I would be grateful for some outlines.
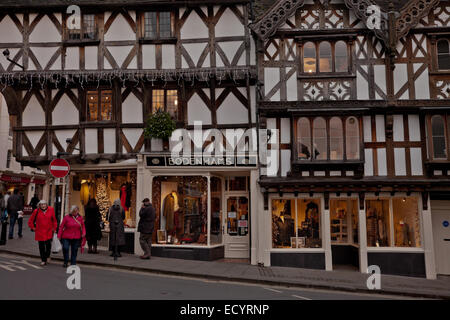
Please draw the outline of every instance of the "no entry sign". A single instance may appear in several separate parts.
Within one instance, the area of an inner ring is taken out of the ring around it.
[[[64,178],[69,173],[70,169],[69,163],[65,160],[63,159],[55,159],[50,163],[49,170],[53,177],[58,178]]]

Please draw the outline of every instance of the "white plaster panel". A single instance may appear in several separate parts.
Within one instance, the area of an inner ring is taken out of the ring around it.
[[[55,130],[55,133],[56,137],[63,148],[66,149],[68,145],[66,142],[67,139],[72,139],[76,131],[77,130]],[[56,155],[57,151],[59,151],[54,148],[53,149],[53,154]],[[74,154],[78,154],[79,152],[78,150],[74,150],[73,152]]]
[[[79,111],[73,103],[71,99],[65,94],[64,94],[59,101],[54,110],[52,114],[52,125],[62,125],[79,124]]]
[[[394,148],[394,152],[395,166],[394,164],[395,170],[395,175],[400,176],[405,176],[406,174],[406,166],[405,149],[403,148]]]
[[[134,46],[109,46],[108,49],[113,57],[118,66],[121,67],[129,54],[133,47]]]
[[[88,70],[98,69],[98,48],[93,46],[87,46],[89,47],[85,47],[85,69]],[[106,64],[106,58],[105,60],[105,66]]]
[[[372,137],[371,118],[370,116],[363,116],[363,120],[364,138],[364,142],[370,142],[372,141]]]
[[[225,54],[226,58],[227,58],[229,63],[232,63],[233,59],[235,56],[239,48],[242,44],[244,42],[240,41],[227,41],[225,42],[221,42],[217,44],[222,50]],[[216,53],[216,63],[218,67],[222,67],[226,65],[225,64],[223,60],[217,52]],[[241,55],[238,65],[242,65],[243,63],[245,66],[245,61],[246,60],[242,61],[242,57],[245,57],[245,50]]]
[[[403,119],[403,115],[394,115],[393,118],[393,140],[396,141],[404,141],[404,132]]]
[[[132,39],[136,39],[136,35],[122,14],[116,15],[116,17],[106,33],[105,32],[104,39],[106,41],[124,41]],[[129,12],[131,16],[135,19],[135,13],[134,15],[130,12]]]
[[[29,140],[33,148],[35,148],[36,147],[44,132],[45,131],[26,131],[25,133]]]
[[[291,132],[290,127],[290,119],[288,118],[281,118],[280,127],[280,139],[281,143],[289,143],[291,142],[291,138],[290,136]]]
[[[275,85],[279,83],[280,79],[280,73],[279,68],[265,68],[264,71],[264,81],[265,95],[267,95]],[[280,99],[280,94],[279,90],[269,99],[272,101],[279,101]]]
[[[256,88],[255,86],[251,86],[250,89],[250,96],[251,114],[251,121],[252,123],[256,122]]]
[[[46,68],[47,65],[50,60],[57,50],[59,48],[55,47],[49,47],[51,48],[43,47],[32,47],[31,50],[33,52],[42,68]]]
[[[290,170],[291,168],[291,160],[290,162],[291,154],[291,150],[281,150],[281,176],[285,177]]]
[[[383,93],[386,93],[386,67],[383,65],[374,65],[374,79],[377,86],[381,89]],[[382,99],[383,98],[376,93],[376,95],[378,99]]]
[[[252,65],[256,65],[256,48],[255,41],[252,36],[250,39],[250,64]]]
[[[10,63],[1,53],[0,58],[0,63],[4,69],[7,69],[13,63]],[[18,48],[11,48],[9,49],[10,53],[10,58],[13,59],[14,59],[19,50]],[[36,70],[35,66],[33,69],[34,63],[33,65],[29,64],[29,66],[28,70]],[[13,70],[16,71],[22,71],[22,69],[16,66],[14,66]],[[21,58],[18,61],[20,64],[23,58]],[[5,49],[1,49],[0,51],[2,51]],[[30,62],[32,62],[31,59]]]
[[[396,67],[394,71],[394,89],[395,93],[399,93],[397,92],[408,82],[407,64],[396,64]],[[408,96],[408,89],[407,91],[406,89],[405,94],[402,95],[401,99],[405,99],[405,95],[407,100]]]
[[[387,174],[387,166],[386,149],[384,148],[379,148],[381,149],[377,149],[378,165],[378,176],[386,176]]]
[[[195,120],[196,121],[202,121],[203,124],[211,124],[211,113],[210,111],[203,101],[198,95],[199,94],[194,94],[188,102],[188,107],[187,105],[188,113],[188,123],[189,125],[193,125]]]
[[[80,69],[79,62],[80,57],[79,56],[79,48],[77,47],[69,47],[67,48],[66,49],[66,57],[65,62],[66,60],[65,70],[78,70]]]
[[[85,129],[85,150],[87,154],[97,154],[98,152],[98,136],[97,129]]]
[[[410,148],[411,171],[412,176],[417,175],[423,175],[422,160],[422,152],[421,148]]]
[[[56,27],[46,14],[39,22],[34,29],[29,38],[30,43],[37,42],[61,42],[62,38],[61,34],[58,31]],[[31,21],[30,19],[30,23],[32,23]]]
[[[369,89],[367,80],[363,77],[359,71],[357,73],[357,99],[360,100],[365,100],[369,99]]]
[[[276,118],[267,118],[266,122],[267,126],[267,129],[276,129]]]
[[[287,95],[287,100],[290,101],[296,101],[298,100],[297,81],[297,72],[294,72],[292,76],[288,79],[286,83]],[[288,68],[287,67],[286,73],[290,71],[292,69]]]
[[[9,16],[6,16],[1,20],[0,25],[0,38],[2,43],[21,43],[23,42],[23,38],[21,33],[12,20]]]
[[[373,150],[371,149],[365,149],[365,154],[364,171],[364,175],[367,176],[372,176],[374,175],[373,168]]]
[[[162,45],[162,68],[167,69],[175,69],[175,45]]]
[[[26,157],[28,156],[28,152],[26,150],[24,146],[22,146],[22,154],[25,158]]]
[[[376,115],[375,119],[376,121],[376,134],[377,142],[384,142],[385,140],[385,125],[384,116],[382,115]]]
[[[25,126],[41,126],[45,125],[45,113],[42,108],[35,96],[33,95],[26,107],[22,115],[22,125]]]
[[[218,124],[248,123],[248,109],[244,107],[240,101],[236,98],[234,94],[230,93],[219,107],[217,110],[217,120]]]
[[[185,44],[183,45],[195,65],[196,67],[198,63],[201,55],[207,45],[207,43],[196,43],[192,44]],[[209,67],[210,64],[209,53],[205,60],[204,59],[203,67]],[[189,68],[189,66],[183,57],[182,62],[182,68]]]
[[[156,68],[156,62],[155,45],[143,45],[142,53],[143,55],[143,68],[146,69],[152,69]]]
[[[278,160],[278,150],[268,150],[268,157],[267,162],[268,160],[267,171],[267,176],[277,176],[278,172],[279,165]]]
[[[104,139],[104,153],[106,153],[111,154],[116,152],[116,133],[115,129],[107,128],[105,129],[104,130],[104,135],[103,133]]]
[[[215,30],[215,37],[237,36],[241,36],[245,35],[245,30],[244,26],[237,17],[231,10],[232,9],[227,8],[222,15],[216,25]]]
[[[195,11],[192,11],[186,21],[181,28],[180,33],[181,39],[189,39],[208,38],[209,36],[208,28],[202,20]]]
[[[416,79],[415,84],[415,91],[416,99],[430,99],[429,80],[428,69],[425,69],[423,73]],[[421,65],[422,64],[414,64],[414,71],[415,73],[419,67],[420,69]]]
[[[123,102],[122,107],[122,123],[143,123],[143,121],[142,102],[132,93],[130,93],[126,100]]]
[[[408,122],[409,136],[409,140],[412,141],[421,141],[420,127],[420,123],[419,116],[417,115],[408,115]]]
[[[325,176],[325,171],[314,171],[314,176]]]
[[[141,129],[132,129],[124,128],[122,130],[124,134],[132,148],[135,148],[140,137],[141,137],[143,130]],[[124,148],[123,152],[126,153],[126,151]]]

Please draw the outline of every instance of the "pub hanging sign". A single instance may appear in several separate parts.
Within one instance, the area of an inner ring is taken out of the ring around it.
[[[185,157],[181,156],[177,157],[169,156],[158,156],[146,156],[146,165],[149,167],[257,167],[257,155],[235,156],[225,156],[221,157],[211,156],[197,156]]]

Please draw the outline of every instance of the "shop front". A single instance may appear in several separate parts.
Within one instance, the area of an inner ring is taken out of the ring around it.
[[[383,274],[390,274],[423,277],[427,275],[426,265],[430,263],[431,255],[426,255],[424,240],[424,228],[423,217],[428,211],[423,210],[421,193],[400,193],[386,193],[364,193],[360,194],[354,193],[343,195],[339,193],[286,194],[269,196],[270,219],[265,219],[266,233],[271,235],[269,254],[264,256],[265,262],[273,266],[281,266],[331,270],[341,268],[359,270],[365,273],[370,265],[379,266]]]
[[[3,194],[9,192],[13,193],[14,189],[19,189],[19,194],[23,195],[24,199],[25,210],[24,211],[26,214],[31,213],[28,205],[32,197],[36,194],[40,200],[44,198],[44,188],[46,184],[46,180],[45,177],[36,177],[25,175],[14,175],[6,173],[0,174],[0,192]]]
[[[156,212],[155,231],[153,235],[152,255],[157,256],[209,261],[224,258],[234,258],[249,259],[251,250],[251,219],[252,215],[251,196],[251,184],[256,185],[257,170],[255,161],[243,165],[233,161],[232,165],[219,162],[209,165],[204,162],[202,166],[194,165],[190,162],[175,162],[168,156],[145,155],[142,162],[138,166],[138,180],[142,182],[142,198],[151,193],[151,200]],[[136,251],[141,249],[137,246]]]

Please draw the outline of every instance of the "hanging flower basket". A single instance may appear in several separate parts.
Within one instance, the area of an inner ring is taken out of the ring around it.
[[[164,149],[168,149],[168,140],[172,133],[176,128],[176,124],[169,113],[161,110],[157,110],[157,111],[149,116],[147,120],[146,125],[144,132],[145,137],[150,139],[153,138],[158,139],[162,139],[164,143]]]

